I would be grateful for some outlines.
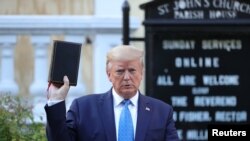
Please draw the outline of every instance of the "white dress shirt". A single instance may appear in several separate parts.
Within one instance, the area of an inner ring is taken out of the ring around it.
[[[116,129],[117,141],[118,139],[118,131],[120,115],[123,107],[121,103],[124,99],[124,98],[117,94],[115,90],[113,89],[115,88],[112,88],[113,100],[114,109],[115,123]],[[137,90],[137,92],[136,95],[131,98],[130,99],[131,103],[133,103],[128,106],[128,107],[130,111],[132,118],[133,125],[134,131],[134,139],[135,137],[136,129],[137,117],[138,101],[139,94]]]

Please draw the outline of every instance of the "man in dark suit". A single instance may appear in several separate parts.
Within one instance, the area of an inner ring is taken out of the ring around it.
[[[69,80],[65,75],[64,80],[64,86],[58,87],[52,84],[49,88],[48,96],[49,100],[45,107],[45,109],[47,116],[47,136],[49,141],[179,141],[173,118],[173,110],[171,106],[161,101],[141,94],[139,88],[143,75],[143,70],[144,66],[143,61],[143,51],[142,51],[132,46],[123,45],[112,48],[107,54],[106,71],[109,79],[113,86],[108,92],[100,94],[94,94],[81,97],[74,100],[66,116],[65,99],[69,89]]]

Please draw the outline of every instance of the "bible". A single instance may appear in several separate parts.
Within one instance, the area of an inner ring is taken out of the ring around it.
[[[82,44],[81,43],[71,42],[66,41],[54,40],[53,44],[53,48],[49,73],[48,82],[51,83],[62,85],[63,85],[63,78],[65,75],[69,78],[70,86],[76,86],[77,84],[78,73],[79,69],[81,52],[81,48]]]

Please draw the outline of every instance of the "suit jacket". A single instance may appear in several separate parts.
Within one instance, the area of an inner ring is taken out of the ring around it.
[[[49,141],[116,141],[116,133],[114,115],[112,90],[102,94],[94,94],[78,98],[73,101],[71,106],[65,118],[66,112],[65,103],[64,101],[49,107],[46,104],[45,109],[47,116],[47,123],[46,130],[47,136]],[[178,137],[174,122],[172,117],[173,113],[173,110],[171,106],[159,100],[143,95],[139,93],[138,106],[137,126],[136,129],[135,141],[178,141]]]

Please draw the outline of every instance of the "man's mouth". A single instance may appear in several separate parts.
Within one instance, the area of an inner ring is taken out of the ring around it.
[[[132,86],[129,84],[124,84],[126,85],[122,85],[126,88],[128,88]]]

